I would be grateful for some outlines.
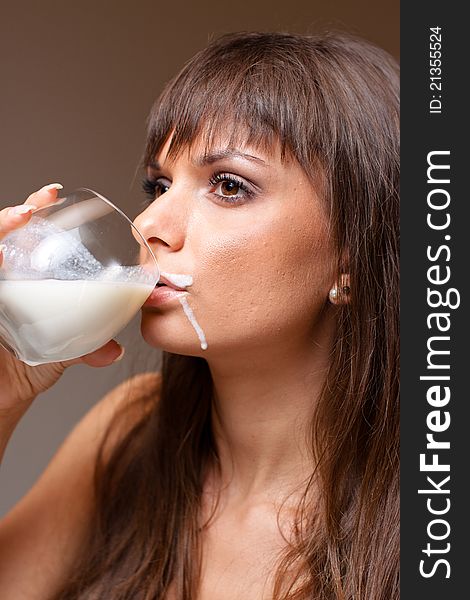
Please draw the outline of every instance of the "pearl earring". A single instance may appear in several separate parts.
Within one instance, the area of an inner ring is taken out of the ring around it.
[[[339,299],[340,294],[338,289],[339,288],[335,287],[329,291],[329,298],[332,303],[336,303]],[[350,292],[350,287],[348,286],[342,286],[341,289],[341,293],[343,297],[348,295]]]

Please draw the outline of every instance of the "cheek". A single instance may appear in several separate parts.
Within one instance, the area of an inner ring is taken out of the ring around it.
[[[199,248],[197,270],[203,289],[198,288],[200,298],[196,298],[201,317],[216,334],[224,333],[233,336],[252,337],[265,334],[266,330],[279,331],[286,327],[290,328],[313,318],[323,305],[331,283],[332,270],[331,251],[324,229],[313,224],[309,227],[298,225],[293,218],[286,217],[269,226],[252,225],[229,235],[207,235],[207,244]]]

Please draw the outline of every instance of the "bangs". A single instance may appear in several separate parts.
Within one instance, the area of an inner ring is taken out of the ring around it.
[[[397,64],[384,50],[353,37],[333,34],[302,36],[279,33],[239,33],[224,35],[194,56],[174,79],[169,82],[152,108],[148,121],[148,136],[143,161],[145,168],[153,163],[171,135],[168,156],[173,159],[182,149],[189,149],[197,142],[208,154],[218,143],[233,150],[248,145],[270,156],[280,151],[282,161],[295,160],[320,192],[330,213],[336,201],[338,214],[343,214],[350,199],[356,194],[359,202],[366,206],[375,193],[387,198],[392,192],[396,163],[399,159],[398,127],[399,77]]]
[[[196,140],[205,147],[206,152],[220,142],[231,148],[248,145],[269,154],[279,145],[283,161],[288,155],[295,156],[303,165],[313,162],[305,143],[303,148],[302,143],[306,138],[303,120],[295,109],[296,104],[303,103],[303,112],[308,109],[312,99],[306,92],[308,79],[300,61],[295,61],[295,53],[276,52],[275,41],[261,45],[257,36],[253,36],[253,44],[248,34],[242,43],[230,43],[229,36],[223,36],[223,52],[219,49],[217,43],[199,53],[189,62],[175,79],[169,83],[153,107],[148,122],[148,138],[144,161],[144,166],[151,164],[168,138],[172,134],[169,156],[174,157],[184,148],[190,148]]]

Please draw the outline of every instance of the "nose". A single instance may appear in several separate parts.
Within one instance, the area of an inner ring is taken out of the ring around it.
[[[187,211],[183,203],[177,199],[177,190],[172,188],[163,194],[158,198],[147,208],[135,218],[134,224],[156,255],[164,249],[175,252],[183,248],[185,242],[187,227]]]

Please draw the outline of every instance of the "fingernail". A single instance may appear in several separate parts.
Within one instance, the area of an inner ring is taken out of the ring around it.
[[[112,361],[114,363],[119,361],[122,360],[123,357],[125,353],[125,347],[122,347],[121,345],[121,351],[119,355]]]
[[[4,244],[0,244],[0,252],[2,252],[6,249],[6,245]]]
[[[53,183],[42,187],[40,190],[41,191],[50,191],[54,189],[59,190],[63,189],[63,185],[59,183]]]
[[[27,213],[31,211],[31,212],[37,209],[37,206],[33,205],[21,205],[13,207],[9,210],[9,214],[18,215],[22,215]]]

